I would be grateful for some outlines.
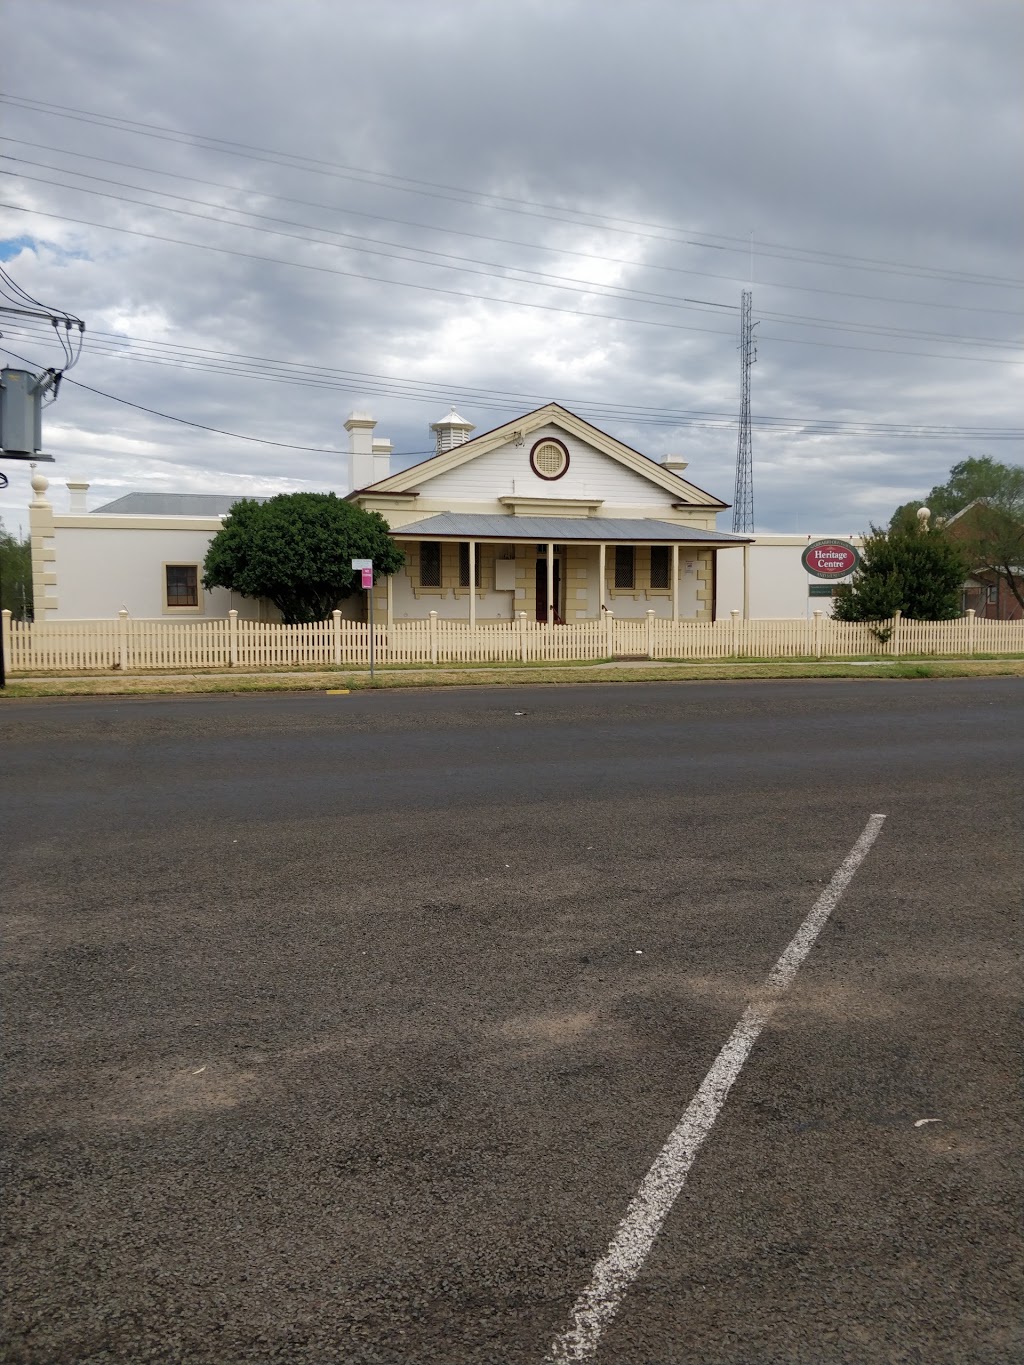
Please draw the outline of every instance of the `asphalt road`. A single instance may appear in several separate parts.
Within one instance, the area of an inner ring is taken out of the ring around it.
[[[597,1363],[1016,1362],[1022,1359],[1020,912],[1024,879],[1024,680],[673,684],[12,703],[0,708],[6,1009],[5,1362],[265,1362],[438,1365],[541,1362],[640,1183],[760,983],[875,811],[887,815],[882,831],[748,1060],[645,1264],[597,1349]]]

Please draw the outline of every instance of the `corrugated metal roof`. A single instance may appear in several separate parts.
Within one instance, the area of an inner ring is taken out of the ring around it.
[[[267,501],[267,497],[254,497],[249,494],[193,494],[150,492],[132,492],[93,510],[91,514],[117,514],[141,516],[222,516],[227,514],[232,505],[244,498],[259,502]]]
[[[662,542],[718,544],[742,543],[751,537],[715,531],[709,531],[647,518],[588,518],[442,513],[414,523],[396,528],[391,533],[396,537],[481,539],[502,541],[567,542],[571,541],[640,543]]]

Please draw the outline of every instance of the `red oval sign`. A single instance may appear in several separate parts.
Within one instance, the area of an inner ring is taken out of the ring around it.
[[[857,550],[847,542],[831,540],[812,541],[802,553],[802,563],[807,572],[816,577],[824,579],[837,579],[849,575],[856,567],[859,562],[859,556]]]

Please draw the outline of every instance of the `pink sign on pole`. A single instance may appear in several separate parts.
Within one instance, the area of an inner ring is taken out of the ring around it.
[[[373,586],[373,572],[371,568],[363,568],[361,571],[361,587],[364,589],[371,589]]]

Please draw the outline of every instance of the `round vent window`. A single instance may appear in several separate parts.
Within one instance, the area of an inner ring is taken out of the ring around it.
[[[563,442],[550,438],[545,438],[534,445],[531,450],[530,461],[533,470],[541,479],[554,480],[563,476],[569,468],[569,453]]]

